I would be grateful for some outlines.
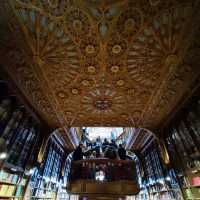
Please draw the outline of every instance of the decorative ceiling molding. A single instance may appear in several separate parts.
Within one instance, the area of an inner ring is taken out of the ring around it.
[[[198,12],[195,12],[198,6],[197,1],[161,0],[130,0],[118,1],[110,0],[106,1],[88,0],[63,0],[59,1],[45,0],[12,0],[1,3],[1,7],[5,8],[4,13],[9,19],[9,33],[12,50],[4,48],[4,64],[13,79],[27,97],[48,123],[56,127],[69,126],[134,126],[154,129],[161,125],[171,111],[184,95],[200,72],[198,49],[200,47],[198,39],[200,26]]]

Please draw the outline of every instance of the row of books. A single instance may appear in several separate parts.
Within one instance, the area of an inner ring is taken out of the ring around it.
[[[2,170],[0,172],[0,182],[9,183],[13,184],[17,184],[19,177],[17,174],[10,174]]]

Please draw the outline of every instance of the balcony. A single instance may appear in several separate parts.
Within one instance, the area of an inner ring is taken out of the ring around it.
[[[112,160],[102,158],[104,159],[89,159],[72,162],[71,168],[68,185],[67,184],[67,189],[70,194],[87,195],[135,195],[140,191],[137,179],[137,175],[134,161],[130,160]]]

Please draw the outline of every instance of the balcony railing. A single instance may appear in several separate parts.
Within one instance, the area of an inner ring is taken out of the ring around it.
[[[137,179],[137,175],[134,161],[130,160],[121,160],[99,159],[88,159],[72,162],[70,173],[68,186],[67,188],[69,193],[76,194],[113,194],[117,195],[120,194],[129,195],[135,194],[139,192],[139,188]]]

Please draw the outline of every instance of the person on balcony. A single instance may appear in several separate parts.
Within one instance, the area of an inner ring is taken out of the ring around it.
[[[82,160],[84,155],[83,150],[82,150],[84,146],[83,145],[81,142],[75,150],[72,157],[73,159],[73,161]]]
[[[102,146],[102,150],[104,153],[106,149],[109,145],[109,143],[107,139],[105,138],[103,143]]]
[[[96,144],[95,149],[97,158],[98,157],[100,157],[101,149],[102,143],[100,138],[99,136],[96,140]]]
[[[108,146],[106,149],[104,154],[105,158],[112,159],[117,159],[117,152],[115,148],[111,146]]]
[[[118,150],[118,154],[120,159],[122,160],[126,160],[126,151],[124,147],[123,148],[122,144],[120,144]]]
[[[103,145],[102,144],[102,142],[100,136],[98,136],[98,138],[96,140],[96,144],[99,146]]]
[[[118,148],[118,147],[114,139],[112,139],[110,145],[112,147],[116,149]]]
[[[93,149],[93,151],[96,147],[96,141],[93,141],[91,145],[91,149]]]

